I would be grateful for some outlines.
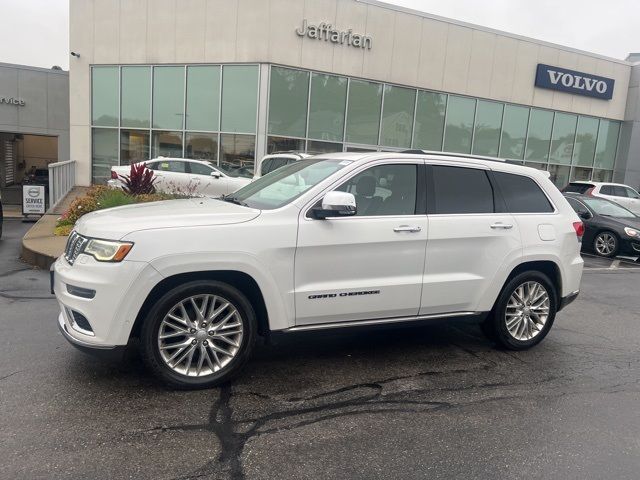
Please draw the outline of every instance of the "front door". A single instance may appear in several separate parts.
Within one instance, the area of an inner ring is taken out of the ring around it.
[[[296,324],[300,325],[412,316],[417,315],[420,301],[428,224],[425,212],[424,179],[424,165],[423,161],[409,162],[393,162],[387,161],[362,168],[336,189],[353,193],[356,199],[357,215],[352,217],[333,218],[322,220],[311,219],[305,209],[301,212],[295,263],[295,292]]]
[[[518,225],[511,214],[496,212],[493,188],[485,169],[434,165],[428,168],[429,212],[429,240],[427,249],[423,291],[421,299],[420,315],[472,312],[476,309],[481,297],[507,259],[521,256],[522,248]]]

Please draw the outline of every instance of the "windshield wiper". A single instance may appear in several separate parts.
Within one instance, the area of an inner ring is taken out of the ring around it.
[[[246,203],[241,201],[232,195],[231,194],[227,194],[220,197],[220,199],[226,202],[233,203],[241,206],[248,207]]]

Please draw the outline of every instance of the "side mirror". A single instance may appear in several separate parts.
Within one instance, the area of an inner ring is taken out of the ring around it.
[[[591,213],[586,211],[581,211],[583,212],[579,212],[578,216],[583,220],[588,220],[592,218],[592,217]]]
[[[217,171],[212,171],[211,174],[211,176],[217,179],[221,178],[221,173]]]
[[[321,208],[314,208],[313,212],[315,219],[324,219],[334,217],[343,217],[356,215],[357,211],[355,198],[353,194],[339,191],[331,191],[326,194],[323,199]]]

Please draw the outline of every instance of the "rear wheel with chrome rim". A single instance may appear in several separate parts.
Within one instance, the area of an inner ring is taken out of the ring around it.
[[[256,323],[255,314],[250,302],[239,290],[225,283],[214,281],[196,281],[179,286],[165,293],[151,310],[142,328],[141,342],[146,363],[165,383],[178,388],[204,388],[216,386],[228,380],[239,371],[248,358],[255,341]]]
[[[482,330],[492,339],[502,346],[514,350],[521,350],[529,348],[542,341],[549,331],[554,321],[557,308],[557,293],[554,286],[546,275],[537,271],[529,271],[517,275],[508,282],[503,289],[491,313],[482,326]]]
[[[613,257],[617,254],[619,242],[616,234],[608,231],[604,231],[599,233],[594,239],[593,249],[596,255],[604,257]]]

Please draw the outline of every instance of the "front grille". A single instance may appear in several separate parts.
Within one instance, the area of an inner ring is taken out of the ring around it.
[[[72,231],[68,239],[65,249],[64,253],[64,257],[72,266],[78,256],[84,249],[89,240],[76,232],[77,231]]]

